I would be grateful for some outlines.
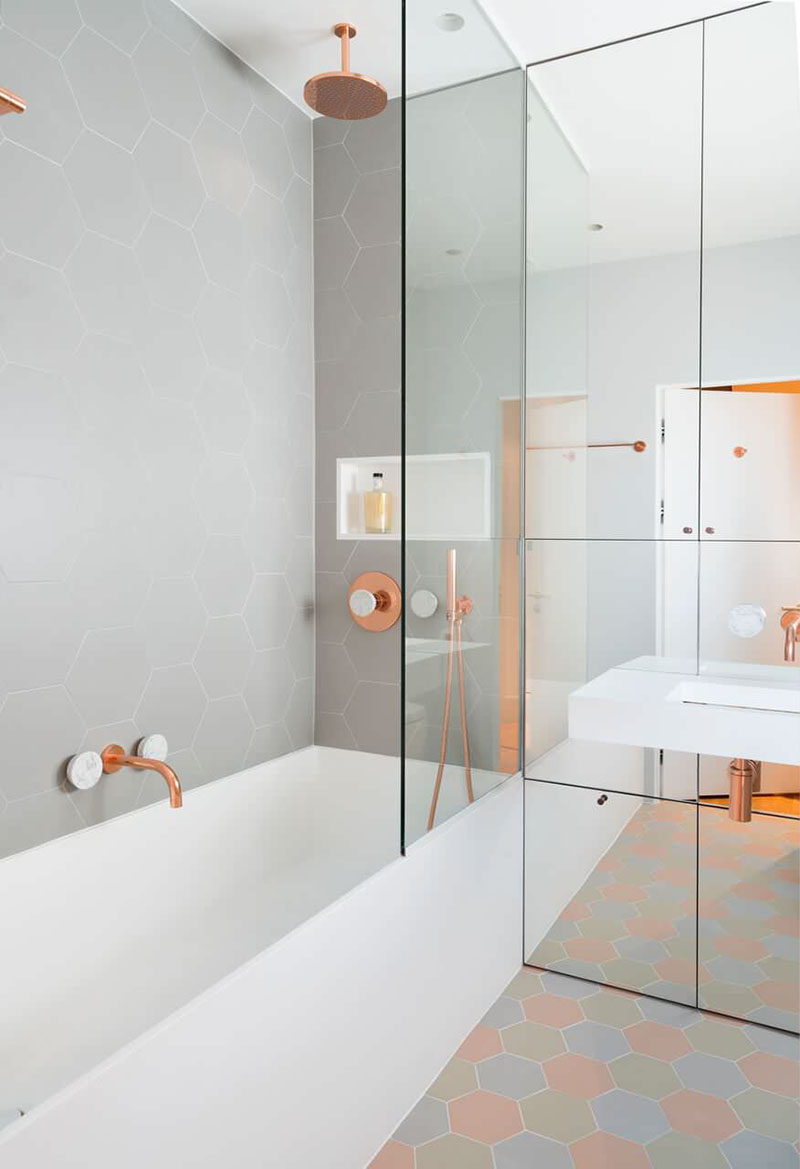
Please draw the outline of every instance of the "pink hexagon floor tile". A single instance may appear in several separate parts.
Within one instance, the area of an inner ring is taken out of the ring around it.
[[[731,1136],[742,1127],[739,1120],[726,1101],[694,1091],[682,1090],[662,1101],[661,1105],[674,1130],[709,1141],[722,1141]]]
[[[543,1063],[543,1069],[551,1088],[573,1096],[588,1100],[614,1088],[614,1084],[606,1063],[579,1054],[565,1053]]]
[[[682,1032],[676,1027],[651,1021],[643,1021],[625,1029],[624,1033],[632,1049],[647,1055],[670,1062],[689,1052],[690,1046]]]
[[[391,1139],[370,1163],[367,1169],[414,1169],[414,1149]]]
[[[570,1145],[570,1152],[576,1169],[650,1169],[650,1162],[642,1146],[605,1132],[596,1132]]]
[[[492,1028],[481,1025],[477,1025],[455,1053],[458,1058],[475,1063],[494,1055],[499,1054],[502,1050],[502,1044],[499,1032],[496,1028]]]
[[[526,1018],[531,1021],[557,1028],[563,1028],[580,1021],[584,1018],[582,1009],[575,1000],[562,996],[549,993],[544,993],[525,999],[523,1005]]]
[[[522,1131],[523,1127],[517,1102],[494,1093],[478,1090],[450,1103],[449,1110],[451,1128],[453,1132],[490,1145],[510,1137]]]

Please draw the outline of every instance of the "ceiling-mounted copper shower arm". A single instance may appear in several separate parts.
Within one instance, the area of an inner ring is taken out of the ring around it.
[[[341,22],[334,25],[333,30],[334,34],[341,39],[341,73],[350,73],[350,40],[357,35],[357,27],[348,22]]]
[[[314,111],[324,116],[345,120],[359,120],[380,114],[387,104],[388,95],[384,86],[373,78],[350,71],[350,42],[357,34],[356,26],[348,22],[338,22],[331,31],[341,40],[341,69],[318,74],[308,80],[304,88],[304,100]]]
[[[11,113],[15,113],[20,114],[25,112],[26,108],[26,101],[22,98],[11,91],[0,87],[0,115]]]

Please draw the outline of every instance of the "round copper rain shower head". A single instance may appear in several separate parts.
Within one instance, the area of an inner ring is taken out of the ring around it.
[[[324,116],[344,120],[360,120],[377,115],[385,108],[388,96],[385,88],[377,80],[349,71],[349,41],[358,34],[356,27],[346,22],[335,24],[333,32],[342,42],[342,70],[318,74],[308,80],[304,88],[304,99],[312,109]]]

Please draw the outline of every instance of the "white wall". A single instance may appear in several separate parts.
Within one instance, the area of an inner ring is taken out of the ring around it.
[[[519,967],[522,911],[522,781],[513,778],[337,903],[9,1129],[0,1138],[2,1169],[42,1169],[56,1158],[60,1169],[139,1169],[142,1165],[250,1169],[279,1166],[283,1169],[361,1169],[377,1151]]]

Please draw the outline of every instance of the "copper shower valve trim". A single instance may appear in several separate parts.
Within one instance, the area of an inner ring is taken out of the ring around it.
[[[368,632],[383,632],[395,625],[400,616],[402,608],[402,595],[399,585],[389,574],[378,572],[361,573],[352,583],[348,593],[348,606],[352,619]]]

